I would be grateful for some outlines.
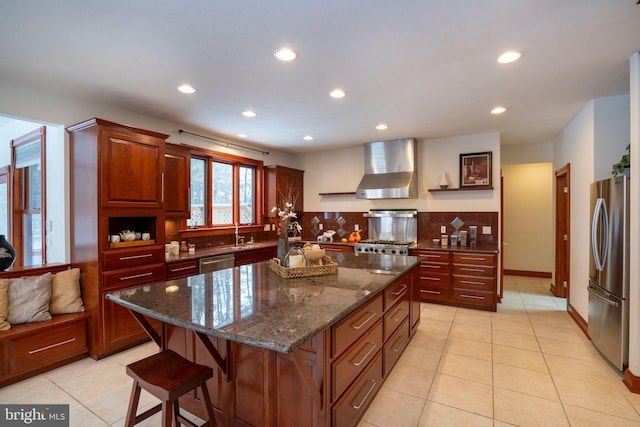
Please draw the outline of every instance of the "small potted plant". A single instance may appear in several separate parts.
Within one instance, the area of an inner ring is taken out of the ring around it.
[[[626,153],[622,156],[620,161],[612,166],[612,173],[613,177],[627,173],[628,173],[630,166],[630,143],[626,147]]]

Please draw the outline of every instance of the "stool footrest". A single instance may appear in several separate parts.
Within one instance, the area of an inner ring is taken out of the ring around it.
[[[159,404],[155,406],[136,416],[135,419],[134,424],[137,424],[144,420],[161,411],[162,409],[162,404]]]

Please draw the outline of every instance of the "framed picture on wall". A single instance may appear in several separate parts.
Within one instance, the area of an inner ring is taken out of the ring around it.
[[[492,152],[481,152],[479,153],[474,153],[460,154],[460,188],[492,188]]]

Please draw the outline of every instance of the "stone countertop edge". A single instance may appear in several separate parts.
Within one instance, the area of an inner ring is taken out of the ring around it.
[[[440,244],[434,245],[432,241],[420,241],[409,247],[409,250],[420,250],[435,251],[458,252],[481,253],[491,253],[495,254],[499,253],[498,243],[485,243],[474,246],[469,246],[465,247],[459,246],[454,247],[450,246],[441,246]]]
[[[270,317],[269,308],[263,313],[258,310],[257,324],[251,325],[235,324],[219,328],[182,319],[177,315],[171,316],[170,309],[163,313],[153,309],[153,303],[147,304],[152,307],[137,305],[134,298],[128,297],[114,291],[106,295],[107,299],[134,311],[163,322],[203,333],[207,335],[285,353],[291,353],[317,334],[337,323],[376,296],[395,280],[418,265],[421,258],[408,256],[404,265],[399,265],[398,271],[391,274],[375,274],[375,280],[364,279],[364,287],[354,288],[349,277],[362,277],[368,270],[359,263],[357,255],[340,267],[347,279],[336,279],[336,285],[326,285],[324,298],[336,302],[334,307],[331,303],[323,303],[321,298],[316,304],[322,303],[322,313],[310,325],[293,317],[300,314],[299,307],[282,307],[292,312],[286,314],[291,318],[283,317],[277,312]],[[265,287],[276,291],[290,287],[292,283],[271,271]],[[145,287],[160,287],[162,295],[169,281],[174,284],[187,279],[179,279],[145,285]],[[310,287],[318,286],[318,281],[322,282],[326,276],[307,277]],[[286,326],[293,321],[301,330],[291,331]],[[314,311],[314,305],[312,301],[307,308],[310,315],[320,314]],[[268,268],[268,262],[255,263],[256,268]],[[283,336],[279,330],[289,331]],[[144,288],[139,286],[129,290]],[[364,257],[360,256],[360,261],[364,261]],[[359,279],[354,279],[357,285]],[[384,255],[375,255],[376,258]]]

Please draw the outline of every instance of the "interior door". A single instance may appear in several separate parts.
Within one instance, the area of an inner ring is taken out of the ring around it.
[[[569,295],[570,273],[570,209],[570,165],[568,164],[556,172],[555,191],[556,218],[555,223],[555,268],[554,281],[551,285],[550,290],[557,297],[565,298]]]

